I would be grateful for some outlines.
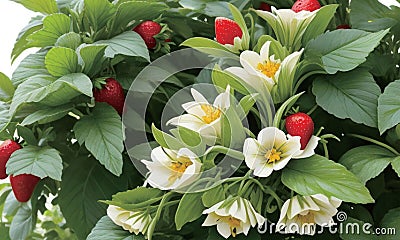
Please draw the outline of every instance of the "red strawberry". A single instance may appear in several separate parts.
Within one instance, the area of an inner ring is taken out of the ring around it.
[[[305,11],[309,11],[311,12],[316,10],[320,8],[322,8],[321,7],[320,3],[316,0],[297,0],[292,7],[292,10],[295,12],[299,12],[305,10]]]
[[[347,24],[342,24],[344,25],[340,25],[335,28],[337,29],[351,29],[351,27]]]
[[[271,6],[268,4],[264,2],[262,2],[259,7],[259,11],[260,10],[271,12]]]
[[[162,29],[161,25],[159,23],[152,21],[144,21],[133,29],[133,31],[137,32],[143,39],[149,49],[152,49],[156,47],[156,39],[153,37],[156,35],[160,33]]]
[[[234,38],[237,37],[241,38],[243,34],[241,29],[238,24],[234,21],[230,19],[223,17],[217,17],[215,21],[215,27],[216,39],[218,43],[223,44],[229,44],[233,45],[234,43]]]
[[[300,113],[293,114],[286,118],[286,121],[285,126],[288,133],[293,136],[299,136],[301,137],[300,141],[302,150],[306,147],[314,131],[314,123],[311,117],[308,115],[304,113],[298,112]]]
[[[105,79],[106,83],[102,89],[94,89],[93,92],[94,97],[96,102],[105,102],[107,103],[116,109],[119,114],[122,116],[125,99],[125,97],[123,89],[120,83],[116,80],[112,78]]]
[[[0,146],[0,179],[4,179],[7,178],[6,169],[6,164],[13,152],[14,152],[19,149],[21,149],[21,146],[16,142],[12,140],[5,140]]]
[[[11,175],[10,176],[10,180],[12,189],[16,198],[19,202],[27,202],[31,197],[34,190],[40,179],[39,177],[29,174],[23,174],[15,176]]]

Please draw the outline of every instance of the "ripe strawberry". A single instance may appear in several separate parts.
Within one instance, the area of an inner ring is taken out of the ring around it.
[[[322,8],[321,7],[320,3],[316,0],[297,0],[292,7],[292,10],[295,12],[299,12],[305,10],[305,11],[309,11],[311,12],[316,10],[320,8]]]
[[[40,179],[39,177],[29,174],[23,174],[15,176],[11,175],[10,176],[10,180],[12,189],[16,198],[19,202],[27,202],[31,197],[34,190]]]
[[[133,29],[133,31],[137,32],[143,39],[149,49],[152,49],[156,47],[156,39],[153,37],[156,35],[160,33],[162,29],[161,25],[159,23],[152,21],[144,21]]]
[[[339,25],[335,28],[338,29],[351,29],[351,27],[347,24],[341,24],[343,25]]]
[[[314,123],[311,117],[308,115],[304,113],[298,112],[300,113],[293,114],[286,118],[286,121],[285,126],[288,133],[293,136],[299,136],[301,137],[300,141],[302,150],[306,147],[314,131]]]
[[[116,109],[119,114],[122,116],[125,99],[125,97],[123,89],[120,83],[116,80],[112,78],[105,79],[106,83],[102,89],[94,89],[93,92],[94,97],[96,102],[105,102],[107,103]]]
[[[234,21],[230,19],[223,17],[217,17],[215,21],[215,27],[216,39],[218,43],[223,44],[229,44],[233,45],[234,43],[234,38],[237,37],[241,38],[243,34],[241,29],[238,24]]]
[[[262,2],[259,7],[259,11],[260,10],[271,12],[271,6],[268,4],[264,2]]]
[[[13,152],[14,152],[19,149],[21,149],[21,146],[16,142],[12,140],[5,140],[0,146],[0,179],[4,179],[7,178],[6,169],[6,164]]]

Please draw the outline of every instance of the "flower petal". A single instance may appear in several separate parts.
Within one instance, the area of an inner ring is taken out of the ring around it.
[[[313,156],[315,153],[315,149],[318,145],[320,138],[315,136],[312,136],[309,141],[305,149],[303,150],[298,151],[297,153],[293,155],[293,158],[298,159],[303,158],[307,158]]]

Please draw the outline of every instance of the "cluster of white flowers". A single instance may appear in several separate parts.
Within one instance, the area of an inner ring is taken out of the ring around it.
[[[255,176],[263,178],[269,177],[273,172],[282,169],[293,159],[312,157],[320,139],[313,135],[305,148],[301,149],[300,137],[287,135],[281,130],[275,127],[268,127],[261,130],[258,134],[257,139],[248,138],[244,141],[243,152],[245,163]],[[294,75],[303,50],[296,51],[279,59],[275,54],[271,54],[271,41],[267,41],[261,48],[259,53],[247,50],[240,53],[240,62],[243,67],[231,67],[225,70],[233,74],[253,88],[251,92],[264,91],[271,92],[283,81],[293,81]],[[176,150],[160,147],[152,149],[151,156],[151,161],[142,160],[149,171],[147,181],[152,187],[164,190],[177,190],[191,185],[200,177],[202,169],[202,163],[199,157],[189,149],[183,148]],[[168,120],[167,124],[185,128],[197,132],[208,146],[213,146],[221,139],[222,117],[233,104],[231,100],[231,89],[228,84],[225,91],[219,94],[213,103],[209,102],[201,93],[194,89],[190,89],[194,100],[181,105],[187,113]],[[338,199],[320,194],[309,196],[295,196],[285,202],[282,207],[277,231],[283,230],[287,233],[315,234],[311,231],[306,231],[299,226],[303,224],[318,224],[323,226],[332,222],[332,218],[337,212],[337,208],[342,203]],[[247,235],[251,227],[261,226],[267,219],[255,210],[250,201],[237,195],[234,200],[230,199],[219,202],[203,212],[207,216],[202,226],[216,226],[219,233],[225,238],[243,233]],[[317,11],[311,12],[304,11],[297,13],[287,9],[277,10],[273,8],[272,13],[257,10],[257,14],[266,19],[276,33],[294,31],[287,39],[281,34],[277,34],[278,40],[285,41],[286,46],[292,46],[296,49],[307,26],[315,16]],[[151,221],[151,216],[142,212],[131,212],[111,205],[108,209],[108,216],[118,225],[131,232],[138,233],[145,233]],[[241,45],[241,38],[235,38],[235,45]],[[290,224],[296,224],[300,227],[295,229],[289,228]]]

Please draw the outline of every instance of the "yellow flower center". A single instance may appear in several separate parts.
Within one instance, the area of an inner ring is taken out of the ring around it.
[[[272,150],[267,151],[267,152],[264,157],[267,159],[267,163],[273,163],[280,160],[281,158],[281,156],[282,152],[278,151],[274,148],[270,149]]]
[[[257,68],[260,71],[265,75],[270,78],[273,78],[278,70],[279,70],[281,64],[279,63],[274,62],[267,60],[269,61],[267,61],[263,63],[258,63]]]
[[[300,215],[302,214],[297,215],[297,217],[299,221],[300,222],[304,224],[304,223],[313,224],[315,223],[315,218],[313,213],[311,212],[309,212],[305,215]]]
[[[230,226],[230,230],[233,237],[237,236],[236,235],[236,229],[241,226],[241,221],[238,219],[234,217],[230,216],[224,216],[220,218],[222,219],[221,220],[225,222]]]
[[[170,166],[170,169],[174,171],[173,172],[169,179],[168,179],[170,183],[176,182],[175,181],[179,178],[180,178],[189,166],[193,164],[191,160],[187,157],[181,157],[174,161],[172,162]]]
[[[203,104],[202,103],[201,108],[205,114],[206,115],[202,117],[203,122],[204,122],[207,124],[209,124],[213,122],[218,119],[221,115],[221,111],[220,109],[208,104]]]

